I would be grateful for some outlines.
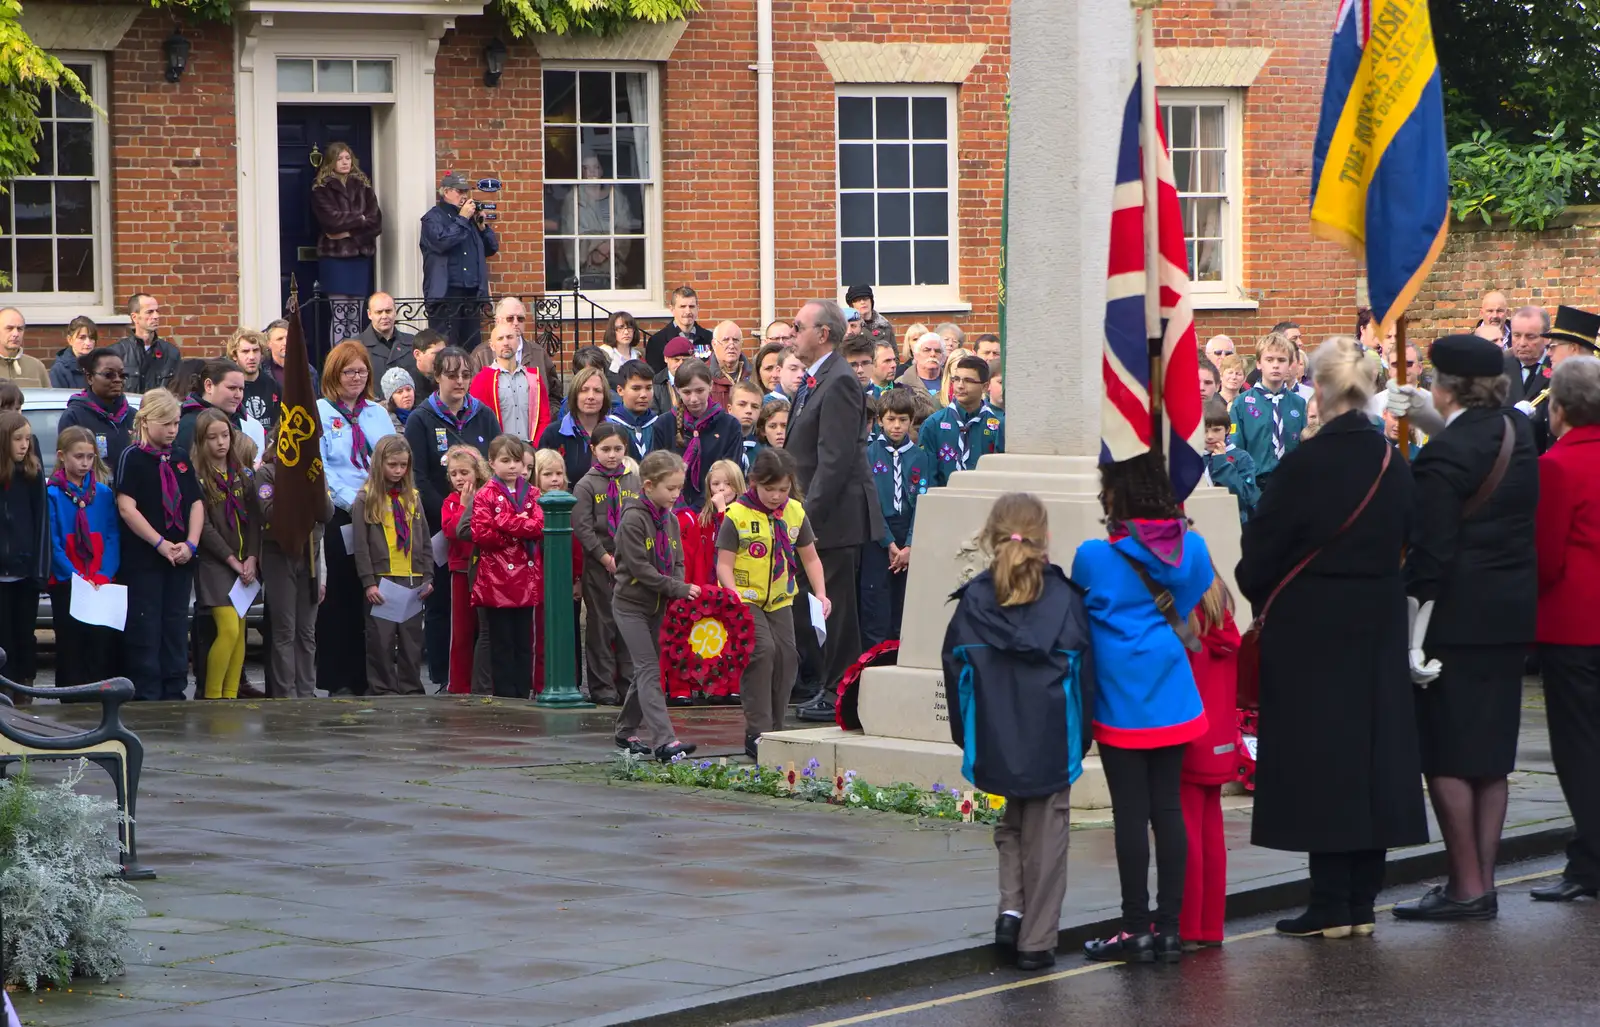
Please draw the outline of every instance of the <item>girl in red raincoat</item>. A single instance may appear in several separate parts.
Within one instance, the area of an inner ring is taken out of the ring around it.
[[[543,513],[537,502],[539,491],[523,474],[526,444],[516,436],[502,434],[491,441],[488,452],[492,479],[475,495],[471,520],[472,539],[478,548],[478,562],[471,592],[471,604],[485,609],[490,639],[491,676],[495,696],[528,698],[532,682],[533,631],[534,611],[542,594],[542,562],[539,549],[543,533]]]

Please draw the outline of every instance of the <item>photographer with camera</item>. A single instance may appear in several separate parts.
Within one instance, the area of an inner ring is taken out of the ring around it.
[[[489,298],[489,274],[486,259],[498,252],[498,234],[490,227],[470,194],[472,186],[465,175],[447,170],[440,183],[439,202],[422,217],[420,246],[423,257],[423,293],[427,304],[429,327],[446,335],[454,344],[470,351],[481,342],[480,304]]]

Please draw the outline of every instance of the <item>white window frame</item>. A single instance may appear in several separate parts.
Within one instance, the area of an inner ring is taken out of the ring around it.
[[[843,237],[840,172],[838,155],[841,142],[838,110],[840,98],[874,98],[883,96],[912,98],[934,96],[943,97],[947,103],[947,201],[949,280],[946,285],[873,286],[876,311],[883,313],[922,312],[957,312],[970,310],[970,304],[962,301],[961,288],[959,201],[960,195],[959,158],[960,96],[958,87],[951,84],[863,84],[837,83],[833,100],[834,130],[832,145],[835,168],[833,199],[835,210],[835,282],[841,303],[852,283],[841,283]]]
[[[646,74],[650,157],[650,176],[641,182],[644,188],[646,267],[645,287],[641,289],[580,290],[594,305],[611,310],[627,309],[639,316],[662,316],[657,311],[671,312],[665,296],[663,259],[664,235],[662,114],[660,64],[651,62],[596,60],[540,61],[539,147],[540,179],[538,221],[544,223],[544,186],[549,180],[543,165],[546,128],[542,77],[546,71],[567,71],[641,72]],[[564,295],[562,306],[564,318],[586,316],[592,312],[596,318],[605,316],[584,304],[584,314],[574,311],[571,290],[553,290],[546,287],[547,278],[541,277],[539,291],[548,296]],[[545,233],[540,232],[541,275],[547,274],[544,245]],[[648,227],[653,224],[657,227],[653,233]]]
[[[1157,102],[1163,108],[1171,106],[1210,106],[1223,108],[1223,133],[1226,149],[1224,164],[1223,257],[1223,273],[1220,281],[1190,281],[1190,296],[1195,309],[1253,309],[1259,305],[1244,292],[1243,212],[1244,208],[1243,152],[1244,148],[1244,90],[1229,88],[1163,88],[1158,89]],[[1171,146],[1171,127],[1163,113],[1163,125]]]
[[[102,323],[119,321],[127,316],[118,306],[114,296],[113,268],[112,169],[108,115],[94,114],[93,144],[95,157],[92,240],[97,288],[92,292],[0,292],[0,303],[17,308],[29,323],[63,325],[76,316],[88,316]],[[91,68],[91,81],[87,83],[91,97],[107,113],[111,106],[106,54],[102,52],[62,50],[51,53],[65,64],[88,64]],[[16,270],[13,266],[12,277],[15,282]]]

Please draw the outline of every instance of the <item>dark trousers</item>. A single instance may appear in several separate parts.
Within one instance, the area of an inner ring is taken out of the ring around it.
[[[451,624],[451,573],[446,562],[435,568],[432,592],[425,602],[423,632],[427,675],[439,692],[445,689],[449,679]]]
[[[818,551],[823,568],[825,587],[833,609],[827,621],[827,635],[823,650],[823,686],[827,695],[833,697],[844,673],[863,651],[857,605],[860,546],[849,546]]]
[[[1149,932],[1153,921],[1156,933],[1178,933],[1186,874],[1187,842],[1181,804],[1181,771],[1185,746],[1179,745],[1148,749],[1127,749],[1100,743],[1099,752],[1112,800],[1115,845],[1122,896],[1123,931],[1135,935]],[[1149,831],[1153,828],[1156,842],[1157,898],[1155,915],[1151,916],[1148,891]]]
[[[120,581],[128,587],[128,615],[123,640],[125,670],[135,687],[136,700],[184,700],[187,675],[189,605],[195,565],[192,561],[181,566],[164,566],[140,570],[123,569],[119,574]]]
[[[867,542],[861,549],[860,584],[860,627],[863,649],[869,650],[889,639],[899,639],[903,612],[907,574],[903,572],[897,574],[890,571],[888,549],[876,542]]]
[[[532,629],[533,609],[528,607],[483,607],[488,624],[490,662],[494,696],[527,699],[532,685]]]
[[[317,686],[331,694],[342,691],[364,696],[367,692],[365,632],[366,612],[365,591],[358,576],[353,555],[346,551],[341,528],[351,523],[349,511],[336,509],[325,535],[326,595],[317,612],[317,641],[316,652]]]
[[[1329,853],[1309,853],[1310,909],[1322,915],[1327,923],[1360,925],[1374,923],[1374,903],[1384,881],[1386,852],[1380,849]]]
[[[1540,645],[1539,658],[1543,674],[1552,757],[1560,785],[1574,821],[1575,836],[1567,849],[1566,877],[1589,888],[1600,888],[1600,647]]]
[[[426,303],[430,328],[447,336],[453,344],[470,352],[481,342],[481,295],[484,291],[477,288],[452,287],[448,287],[443,298]]]
[[[121,642],[119,633],[109,628],[82,623],[71,616],[71,585],[57,585],[49,587],[56,644],[56,687],[68,687],[104,681],[116,673]]]
[[[32,684],[37,672],[37,650],[35,636],[40,594],[38,582],[32,578],[11,582],[0,582],[0,648],[5,652],[5,661],[0,670],[10,679],[19,683]]]

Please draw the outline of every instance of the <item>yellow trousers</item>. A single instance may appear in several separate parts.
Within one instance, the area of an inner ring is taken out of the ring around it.
[[[207,656],[204,694],[207,699],[237,699],[245,654],[245,628],[243,620],[232,605],[213,607],[211,611],[216,631],[216,637]]]

